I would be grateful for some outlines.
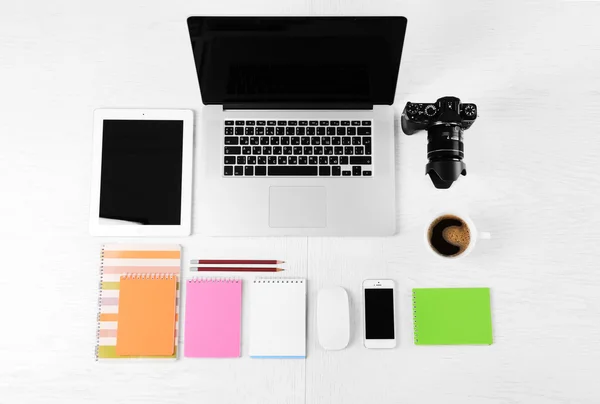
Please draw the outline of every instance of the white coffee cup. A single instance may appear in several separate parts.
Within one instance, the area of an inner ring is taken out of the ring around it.
[[[442,258],[457,259],[466,257],[474,248],[478,239],[491,239],[491,233],[489,232],[478,231],[474,223],[469,216],[461,212],[448,211],[446,212],[442,212],[434,216],[428,223],[425,229],[425,243],[427,248],[436,256]],[[466,249],[461,254],[454,256],[445,256],[440,254],[434,250],[429,241],[429,231],[431,224],[441,217],[446,215],[455,216],[464,221],[468,228],[470,233],[470,242]]]

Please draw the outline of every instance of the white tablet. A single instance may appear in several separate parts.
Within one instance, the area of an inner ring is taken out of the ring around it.
[[[94,112],[94,146],[92,188],[90,218],[90,232],[96,236],[187,236],[191,231],[192,162],[193,154],[193,113],[189,110],[133,110],[101,109]]]

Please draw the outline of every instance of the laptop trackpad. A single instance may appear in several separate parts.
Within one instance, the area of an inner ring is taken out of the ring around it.
[[[269,226],[273,228],[325,228],[327,224],[326,187],[270,187]]]

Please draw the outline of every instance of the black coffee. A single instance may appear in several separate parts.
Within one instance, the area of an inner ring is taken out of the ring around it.
[[[428,230],[428,240],[431,248],[439,254],[446,257],[453,257],[462,254],[468,247],[470,243],[470,231],[464,220],[454,215],[443,215],[432,222]]]

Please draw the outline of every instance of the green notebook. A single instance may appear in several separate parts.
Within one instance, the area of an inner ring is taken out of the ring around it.
[[[446,345],[469,344],[493,344],[490,302],[490,288],[418,288],[413,290],[414,341],[416,345]]]

